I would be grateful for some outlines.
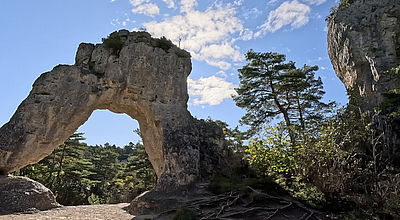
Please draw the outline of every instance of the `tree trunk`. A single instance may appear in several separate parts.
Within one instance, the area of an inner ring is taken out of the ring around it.
[[[297,106],[298,106],[299,118],[302,129],[303,130],[305,130],[305,124],[303,116],[303,112],[301,107],[299,94],[297,90],[296,92]]]
[[[293,148],[296,144],[296,142],[294,132],[292,128],[292,126],[288,113],[287,109],[284,108],[280,103],[277,97],[275,92],[275,88],[273,83],[272,80],[269,80],[269,85],[270,83],[271,90],[274,95],[274,102],[278,108],[281,113],[282,113],[284,117],[285,123],[288,129],[291,145]]]

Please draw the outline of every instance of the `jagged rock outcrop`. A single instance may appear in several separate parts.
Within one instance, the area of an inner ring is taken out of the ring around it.
[[[87,43],[80,44],[77,52],[75,65],[59,65],[49,72],[42,74],[35,82],[29,95],[21,104],[8,123],[0,128],[0,172],[5,174],[37,162],[52,152],[54,148],[61,144],[88,119],[95,109],[107,109],[116,113],[125,113],[138,121],[146,151],[158,177],[157,191],[173,190],[193,182],[207,178],[219,169],[221,158],[220,154],[224,144],[222,130],[214,124],[193,118],[187,109],[187,78],[191,70],[190,53],[180,49],[164,39],[155,39],[145,32],[131,32],[122,30],[109,35],[116,42],[92,45]]]
[[[400,73],[398,70],[400,67],[400,1],[396,0],[356,0],[347,7],[339,7],[338,11],[332,15],[328,23],[328,53],[337,75],[341,79],[350,95],[350,102],[354,105],[360,107],[361,111],[373,110],[381,104],[384,99],[383,94],[395,89],[400,89]],[[399,110],[393,107],[377,112],[373,118],[374,126],[378,138],[382,133],[382,136],[378,139],[385,142],[388,147],[387,154],[393,164],[400,167],[400,116],[394,113]]]
[[[58,207],[61,207],[56,201],[52,192],[41,184],[37,182],[25,177],[9,176],[0,176],[0,215],[12,213],[17,212],[28,212],[46,210]]]
[[[349,6],[340,8],[329,20],[328,25],[328,53],[336,73],[343,83],[353,99],[352,101],[358,104],[364,110],[371,110],[379,105],[383,98],[381,94],[400,87],[400,76],[390,69],[400,66],[400,1],[396,0],[357,0]]]

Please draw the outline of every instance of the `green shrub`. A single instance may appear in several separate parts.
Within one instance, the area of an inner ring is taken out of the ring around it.
[[[343,8],[347,8],[348,7],[356,1],[358,0],[341,0],[339,4],[339,5],[334,6],[330,8],[330,14],[324,19],[327,21],[328,21],[336,15],[337,11]]]
[[[400,178],[399,169],[390,163],[392,154],[385,144],[380,134],[373,129],[372,112],[360,114],[347,110],[325,120],[313,130],[299,132],[299,141],[297,146],[291,147],[287,143],[287,138],[283,135],[286,131],[279,128],[279,126],[266,128],[265,134],[257,139],[249,141],[248,153],[250,154],[248,158],[252,167],[258,171],[259,175],[272,176],[278,183],[295,197],[314,207],[334,212],[347,212],[354,208],[352,215],[359,216],[367,215],[376,216],[383,214],[398,218],[400,195]],[[399,103],[397,97],[399,91],[396,91],[391,103]]]
[[[249,186],[253,188],[262,190],[271,193],[269,194],[286,195],[290,195],[286,191],[275,182],[273,178],[266,176],[257,176],[255,172],[247,167],[242,167],[244,168],[239,168],[231,172],[224,175],[220,174],[215,175],[211,180],[210,185],[210,191],[216,194],[220,194],[233,191],[237,191],[247,193]]]
[[[394,89],[382,94],[384,97],[384,99],[380,106],[381,109],[394,108],[399,108],[400,106],[400,89]]]
[[[124,44],[124,43],[118,34],[112,33],[106,38],[102,38],[102,41],[105,47],[113,49],[113,53],[114,55],[118,55],[122,48]]]
[[[198,219],[198,215],[197,214],[194,210],[186,208],[185,208],[178,209],[173,218],[173,220],[196,220]]]
[[[161,48],[162,49],[166,52],[168,52],[168,51],[173,45],[173,43],[165,37],[164,36],[158,39],[157,40],[157,47]]]
[[[339,6],[339,8],[343,8],[348,7],[352,4],[358,0],[341,0]]]

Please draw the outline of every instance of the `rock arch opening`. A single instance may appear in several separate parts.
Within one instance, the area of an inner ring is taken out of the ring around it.
[[[136,131],[139,130],[139,126],[138,121],[133,119],[125,114],[116,114],[111,112],[107,110],[95,110],[89,118],[83,125],[78,128],[77,133],[84,133],[85,141],[88,145],[102,145],[108,142],[110,144],[114,144],[117,146],[125,146],[131,142],[135,143],[139,141],[142,142],[140,135],[138,135]]]
[[[122,30],[111,34],[120,40],[122,47],[117,53],[107,45],[83,43],[79,45],[74,65],[59,65],[52,70],[41,75],[35,82],[29,95],[20,105],[10,121],[0,128],[0,173],[6,174],[35,163],[48,155],[76,131],[80,125],[86,122],[94,110],[105,109],[115,113],[125,113],[139,122],[143,141],[150,160],[159,179],[157,186],[157,191],[168,191],[207,178],[221,167],[221,153],[224,147],[222,130],[214,124],[194,119],[187,109],[187,78],[191,70],[190,54],[173,45],[166,48],[160,46],[162,40],[152,38],[147,32],[131,32]]]
[[[121,146],[117,146],[109,143],[92,145],[86,143],[84,134],[80,133],[75,133],[61,145],[56,148],[51,154],[35,164],[23,168],[15,172],[15,175],[27,177],[39,182],[52,191],[56,198],[57,202],[63,205],[80,205],[124,203],[129,202],[137,196],[155,186],[157,179],[156,175],[146,153],[142,142],[131,143]]]

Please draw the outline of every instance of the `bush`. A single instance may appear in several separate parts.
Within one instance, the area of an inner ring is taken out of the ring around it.
[[[230,172],[226,172],[223,174],[216,174],[211,180],[210,186],[210,191],[216,194],[220,194],[234,191],[237,192],[247,193],[249,186],[253,188],[262,190],[271,194],[272,195],[289,195],[286,191],[275,182],[273,178],[266,176],[261,177],[256,174],[254,170],[250,169],[247,167],[242,167],[234,169]]]
[[[322,208],[333,212],[350,211],[349,208],[354,208],[357,216],[367,215],[372,216],[389,215],[395,218],[399,218],[400,183],[399,169],[390,164],[391,155],[380,135],[373,128],[372,113],[357,114],[348,110],[326,120],[311,131],[298,131],[298,146],[292,147],[288,143],[286,131],[279,126],[266,128],[265,134],[261,137],[250,141],[247,151],[250,154],[248,158],[250,164],[261,176],[271,176],[295,197],[316,208]]]
[[[108,48],[110,48],[114,51],[112,52],[114,55],[118,55],[120,52],[124,44],[124,43],[118,34],[114,33],[112,33],[106,38],[102,38],[102,41],[105,47]]]
[[[157,47],[161,48],[162,49],[166,52],[168,53],[168,51],[173,45],[172,41],[167,39],[167,38],[163,36],[164,37],[162,37],[158,39],[157,40]]]
[[[384,99],[380,106],[381,109],[396,108],[396,109],[400,108],[400,89],[394,89],[384,93],[383,92]]]
[[[356,1],[358,0],[341,0],[339,4],[339,5],[334,6],[330,8],[330,14],[324,19],[327,21],[328,21],[336,15],[337,11],[343,8],[347,8],[348,7]]]
[[[349,7],[350,5],[357,1],[358,0],[341,0],[339,6],[341,8]]]
[[[198,218],[197,213],[191,209],[186,208],[182,208],[178,210],[177,211],[172,219],[175,220],[197,220]]]

